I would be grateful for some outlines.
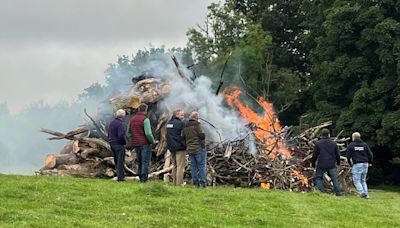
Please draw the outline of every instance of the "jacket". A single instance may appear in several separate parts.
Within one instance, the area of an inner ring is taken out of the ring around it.
[[[135,146],[140,146],[152,144],[156,144],[155,143],[154,137],[151,130],[150,121],[144,112],[140,112],[135,115],[135,116],[131,118],[130,123],[131,136],[132,140],[132,144]]]
[[[360,139],[358,139],[353,142],[349,144],[346,150],[346,153],[347,159],[350,165],[358,163],[364,163],[369,162],[367,163],[372,163],[373,157],[373,155],[368,145]]]
[[[199,122],[195,120],[189,120],[185,125],[185,126],[182,131],[182,138],[183,142],[185,142],[186,146],[186,150],[188,154],[195,154],[201,150],[199,149],[205,148],[205,135],[202,130]]]
[[[336,168],[335,163],[338,165],[340,164],[340,157],[339,150],[337,145],[334,141],[329,138],[322,138],[315,143],[315,145],[312,157],[312,165],[314,168],[317,161],[317,168],[328,169]]]
[[[121,120],[117,118],[116,118],[110,122],[108,129],[108,140],[109,144],[117,144],[124,145],[126,144],[125,135],[125,131],[124,122]]]
[[[182,129],[184,128],[185,124],[184,122],[175,116],[167,123],[166,127],[167,131],[166,137],[167,141],[167,146],[170,151],[173,152],[184,150],[186,149],[184,142],[183,143],[181,135],[182,133]]]

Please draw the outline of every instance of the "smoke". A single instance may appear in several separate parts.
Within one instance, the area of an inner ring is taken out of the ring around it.
[[[84,106],[93,114],[96,110],[94,106],[95,102],[89,101],[85,102],[75,102],[69,103],[65,102],[61,102],[56,105],[52,106],[41,103],[37,103],[33,104],[17,115],[11,115],[5,104],[0,104],[0,173],[28,174],[32,174],[43,166],[46,155],[50,153],[57,153],[66,142],[65,140],[55,141],[48,141],[47,139],[49,136],[43,133],[39,132],[40,128],[46,128],[62,132],[66,132],[71,130],[86,120],[82,114]]]
[[[163,55],[156,58],[143,65],[149,70],[150,75],[158,77],[167,81],[170,86],[170,93],[160,101],[157,106],[163,112],[167,112],[179,108],[183,108],[187,114],[193,111],[199,112],[202,119],[202,126],[206,133],[206,139],[210,144],[219,143],[228,140],[235,140],[242,139],[249,135],[249,130],[246,126],[246,124],[238,114],[225,106],[223,97],[215,95],[215,89],[212,88],[212,82],[207,76],[201,76],[195,79],[193,86],[185,79],[180,76],[175,66],[171,60],[170,56]],[[193,77],[191,72],[182,67],[180,68],[188,77]],[[255,151],[255,145],[250,150]],[[249,144],[254,145],[250,139]],[[135,93],[131,91],[130,94]]]
[[[89,121],[82,111],[85,107],[92,116],[109,114],[113,111],[108,103],[108,98],[129,92],[132,87],[132,77],[142,74],[146,72],[150,75],[159,77],[170,82],[170,93],[160,101],[158,108],[168,107],[168,111],[179,107],[184,108],[186,113],[198,111],[201,117],[209,122],[201,122],[206,134],[206,140],[212,144],[227,140],[234,140],[248,138],[250,147],[255,151],[255,147],[248,129],[242,119],[234,112],[225,106],[223,97],[215,95],[211,80],[205,76],[200,76],[194,80],[196,86],[192,87],[185,79],[180,77],[176,68],[171,59],[172,54],[176,55],[182,64],[184,62],[183,57],[176,52],[149,53],[145,54],[140,58],[120,57],[116,64],[111,64],[106,71],[106,85],[96,83],[86,89],[80,94],[78,99],[72,102],[61,102],[55,105],[47,105],[42,102],[33,104],[17,115],[11,115],[5,104],[0,104],[0,173],[32,174],[43,166],[46,155],[52,153],[58,153],[65,144],[66,140],[47,141],[49,135],[39,132],[40,128],[46,128],[57,131],[66,132],[76,129],[82,124]],[[189,76],[192,72],[186,71]]]

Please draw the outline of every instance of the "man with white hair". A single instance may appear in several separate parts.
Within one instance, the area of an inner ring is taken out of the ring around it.
[[[183,121],[184,117],[184,110],[179,108],[174,111],[174,115],[171,119],[166,126],[167,132],[166,136],[167,142],[167,146],[171,153],[172,163],[174,167],[172,171],[172,176],[174,185],[178,186],[183,185],[183,181],[185,168],[186,164],[186,148],[181,136],[183,127],[186,125]]]
[[[126,114],[124,110],[120,109],[115,112],[115,119],[109,124],[108,131],[108,141],[112,150],[114,159],[115,167],[117,174],[117,181],[124,181],[125,177],[124,169],[125,155],[125,149],[124,145],[126,144],[125,135],[124,119]]]
[[[352,171],[353,183],[361,197],[365,198],[369,198],[368,189],[366,182],[366,179],[368,171],[369,164],[372,164],[373,155],[369,147],[366,143],[361,140],[361,136],[359,132],[354,132],[352,135],[352,140],[353,142],[349,144],[346,150],[346,153],[349,164],[352,166]]]
[[[199,122],[199,112],[192,112],[189,117],[189,121],[185,125],[182,131],[182,138],[186,145],[186,150],[189,155],[192,180],[195,187],[198,188],[201,186],[206,188],[207,184],[206,179],[206,170],[207,152],[205,148],[205,135],[203,132]]]

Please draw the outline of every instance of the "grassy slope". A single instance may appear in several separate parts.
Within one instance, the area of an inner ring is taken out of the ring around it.
[[[371,199],[367,200],[354,196],[336,197],[327,194],[313,193],[293,193],[285,191],[265,191],[258,189],[210,188],[206,190],[195,190],[190,186],[179,188],[156,182],[141,184],[134,182],[119,183],[107,180],[70,178],[66,177],[47,177],[0,175],[0,227],[103,227],[107,226],[122,227],[197,227],[201,226],[214,227],[344,227],[400,227],[400,192],[377,190],[371,191]]]

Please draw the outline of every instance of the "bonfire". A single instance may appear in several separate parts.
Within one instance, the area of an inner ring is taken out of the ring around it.
[[[267,189],[288,189],[294,191],[312,191],[314,172],[310,162],[313,148],[320,130],[325,127],[329,127],[333,123],[327,122],[307,130],[296,136],[291,135],[289,126],[282,127],[277,115],[274,111],[273,104],[259,97],[256,102],[263,112],[256,112],[242,102],[242,90],[236,86],[229,86],[220,94],[213,93],[211,87],[211,81],[203,77],[192,80],[191,74],[179,64],[177,59],[173,57],[173,68],[166,70],[165,76],[147,74],[133,77],[133,84],[131,89],[115,97],[110,98],[108,104],[115,109],[122,108],[129,110],[129,116],[134,115],[139,103],[147,103],[150,108],[149,116],[158,144],[154,147],[149,177],[163,180],[167,182],[171,180],[171,171],[173,167],[171,161],[171,154],[166,145],[166,124],[172,116],[172,110],[178,107],[183,108],[186,112],[199,111],[201,116],[202,126],[206,133],[206,145],[208,153],[207,164],[207,176],[208,186],[227,185],[241,187],[261,187]],[[85,115],[91,120],[78,129],[65,133],[44,129],[40,131],[53,135],[49,140],[58,140],[65,139],[69,141],[62,149],[59,154],[49,154],[46,159],[44,167],[37,172],[41,175],[52,175],[106,178],[112,179],[116,176],[114,160],[106,136],[108,123],[112,118],[112,113],[97,113],[93,117],[85,111]],[[127,149],[125,161],[125,170],[127,174],[127,179],[138,180],[136,161],[136,153],[132,150]],[[346,159],[342,156],[342,166],[338,166],[339,178],[344,192],[348,191],[351,181],[351,174]],[[348,138],[335,138],[343,153]],[[190,182],[190,166],[186,167],[185,181]],[[330,183],[329,177],[325,176],[326,184]],[[225,102],[229,107],[224,106]]]

